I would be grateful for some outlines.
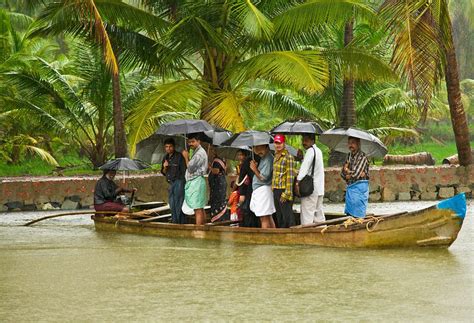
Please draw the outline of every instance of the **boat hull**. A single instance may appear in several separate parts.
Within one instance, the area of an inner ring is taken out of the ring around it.
[[[440,209],[434,206],[429,208],[413,212],[376,217],[366,223],[339,224],[320,227],[308,227],[272,229],[250,228],[209,225],[178,224],[154,222],[140,222],[139,220],[127,219],[118,220],[112,217],[92,216],[97,231],[111,231],[125,233],[142,234],[176,238],[189,238],[237,242],[242,243],[292,245],[306,245],[330,247],[357,248],[395,248],[418,247],[448,247],[455,241],[463,223],[463,218],[450,209]]]

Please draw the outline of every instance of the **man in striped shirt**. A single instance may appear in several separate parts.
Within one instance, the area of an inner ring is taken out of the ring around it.
[[[345,213],[357,217],[364,217],[365,215],[368,202],[369,190],[369,162],[364,152],[361,151],[360,146],[360,138],[348,137],[348,147],[350,152],[347,157],[341,172],[341,177],[347,182],[346,197],[346,204]]]
[[[294,157],[290,155],[285,146],[285,135],[277,135],[274,137],[275,155],[273,166],[272,186],[275,206],[276,211],[275,215],[276,225],[279,228],[287,228],[295,225],[295,220],[292,207],[294,198],[293,193],[293,185],[295,178],[295,162]]]

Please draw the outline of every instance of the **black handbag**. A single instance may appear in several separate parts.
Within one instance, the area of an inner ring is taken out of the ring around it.
[[[302,197],[306,197],[310,195],[314,192],[314,183],[313,176],[314,178],[315,159],[316,155],[315,152],[314,147],[312,147],[314,152],[313,160],[312,169],[311,175],[307,174],[299,183],[299,196]]]

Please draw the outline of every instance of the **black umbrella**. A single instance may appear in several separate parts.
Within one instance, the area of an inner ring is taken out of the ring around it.
[[[321,127],[318,123],[314,122],[306,122],[301,120],[299,121],[285,121],[273,128],[270,132],[274,134],[302,135],[303,134],[314,134],[319,135],[324,132]]]
[[[254,147],[254,146],[270,144],[271,138],[270,133],[259,131],[249,130],[234,135],[229,139],[225,141],[220,145],[225,146],[238,147],[247,146]],[[252,150],[252,159],[253,157],[253,148]]]
[[[139,160],[127,158],[116,158],[116,159],[108,161],[103,165],[99,167],[99,169],[104,170],[129,171],[132,170],[140,170],[145,169],[150,167],[149,165]]]
[[[185,135],[193,133],[199,133],[214,130],[210,124],[203,120],[185,119],[180,119],[182,120],[177,120],[170,122],[165,123],[161,125],[159,129],[155,132],[156,134],[167,135]]]
[[[218,127],[214,127],[214,130],[204,131],[205,137],[206,135],[205,141],[211,143],[211,144],[216,146],[220,145],[225,141],[230,138],[233,134],[233,133],[225,129]],[[209,138],[209,140],[206,139]]]
[[[365,131],[355,128],[336,128],[325,131],[320,137],[320,142],[332,149],[340,152],[347,153],[349,152],[347,144],[348,137],[352,137],[359,138],[361,143],[360,148],[368,157],[383,157],[388,151],[387,147],[375,136]]]
[[[269,133],[260,131],[249,130],[234,135],[230,138],[222,143],[221,145],[224,146],[238,147],[245,146],[252,146],[250,147],[261,145],[269,144],[271,140],[271,137]]]
[[[236,155],[238,151],[243,150],[249,151],[250,152],[252,150],[251,147],[247,146],[236,147],[226,146],[220,146],[216,148],[216,151],[219,157],[224,158],[228,160],[235,160]]]
[[[125,171],[138,170],[142,170],[150,167],[149,165],[141,161],[136,159],[124,158],[116,158],[116,159],[108,161],[103,165],[99,167],[99,169],[104,170],[108,170],[123,171],[122,175],[122,179],[124,183],[125,181]]]

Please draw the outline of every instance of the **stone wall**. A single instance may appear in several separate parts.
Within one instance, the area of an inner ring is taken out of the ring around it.
[[[370,202],[377,202],[389,201],[430,200],[443,199],[462,192],[466,193],[467,197],[472,198],[474,189],[474,167],[447,166],[417,167],[386,166],[382,167],[372,167],[370,174]],[[89,208],[93,203],[93,191],[97,177],[36,177],[32,178],[0,178],[0,211],[62,209]],[[167,191],[168,185],[163,176],[156,174],[138,175],[127,177],[127,186],[140,188],[136,195],[138,201],[154,201],[167,200]],[[344,202],[345,184],[340,177],[338,168],[326,168],[325,202]],[[120,175],[115,180],[121,181]]]

